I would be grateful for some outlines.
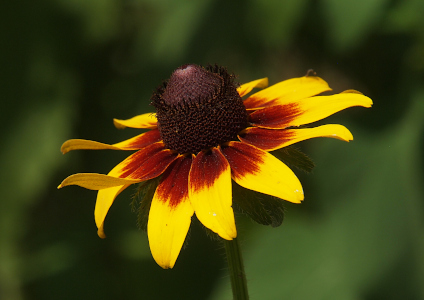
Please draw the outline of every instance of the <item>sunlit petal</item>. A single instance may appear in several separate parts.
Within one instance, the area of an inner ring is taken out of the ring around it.
[[[140,115],[139,115],[129,119],[123,120],[117,119],[113,119],[115,127],[122,129],[127,127],[134,128],[145,128],[143,129],[156,128],[157,126],[157,121],[156,117],[154,113],[148,113]]]
[[[230,164],[233,180],[245,188],[278,197],[285,200],[296,203],[300,203],[304,198],[301,184],[295,174],[283,163],[272,155],[260,149],[250,145],[239,142],[229,142],[227,147],[222,147],[222,152]]]
[[[334,138],[349,142],[353,137],[349,130],[344,126],[336,124],[330,124],[313,128],[299,129],[270,129],[251,127],[244,130],[239,136],[239,138],[242,142],[247,143],[267,151],[272,151],[307,139],[319,137],[327,137]]]
[[[148,233],[150,248],[155,261],[163,268],[172,268],[175,263],[185,239],[189,228],[194,211],[189,200],[188,187],[188,180],[189,172],[192,160],[190,156],[186,157],[180,156],[165,172],[155,192],[150,209],[148,225]]]
[[[63,179],[62,183],[57,187],[60,188],[71,185],[77,185],[84,188],[92,190],[99,190],[108,188],[127,184],[131,184],[136,183],[141,181],[139,180],[132,180],[114,177],[102,174],[92,173],[79,173],[71,175],[64,180]]]
[[[281,105],[289,103],[320,94],[321,92],[332,90],[325,81],[319,77],[313,76],[305,76],[303,77],[295,78],[286,80],[271,86],[252,95],[243,102],[247,109],[257,109],[277,105]]]
[[[242,97],[248,94],[254,88],[266,88],[268,85],[268,78],[264,78],[260,79],[246,83],[237,88],[237,90],[241,98]]]
[[[253,125],[264,128],[282,129],[293,126],[298,126],[311,123],[322,119],[344,109],[355,106],[371,107],[372,103],[371,99],[358,92],[351,90],[339,94],[328,96],[317,96],[286,104],[263,108],[250,114],[250,121]]]
[[[231,174],[230,165],[222,154],[217,148],[213,148],[210,152],[201,152],[194,158],[189,177],[189,191],[190,199],[196,214],[197,218],[201,221],[203,225],[215,232],[223,238],[229,240],[235,238],[237,234],[235,225],[234,214],[232,207]]]
[[[114,150],[137,150],[157,142],[161,140],[159,130],[155,129],[148,132],[144,133],[132,138],[112,145],[89,140],[79,139],[74,139],[68,140],[63,144],[60,151],[64,154],[72,150],[103,150],[107,149]]]

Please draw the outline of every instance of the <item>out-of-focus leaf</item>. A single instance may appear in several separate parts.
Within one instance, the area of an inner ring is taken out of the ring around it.
[[[103,42],[107,40],[117,33],[119,21],[119,15],[120,9],[119,2],[114,0],[92,0],[88,1],[80,0],[59,0],[58,3],[68,12],[74,13],[76,15],[81,19],[87,41],[94,42]]]
[[[18,244],[24,233],[31,225],[27,223],[27,215],[32,207],[32,203],[44,189],[58,167],[63,164],[62,156],[59,150],[61,144],[69,135],[71,120],[74,114],[74,108],[70,105],[72,97],[77,90],[77,85],[71,73],[52,67],[49,56],[40,55],[35,57],[31,71],[32,81],[26,99],[19,99],[20,105],[13,110],[7,111],[16,117],[6,124],[0,154],[0,182],[2,182],[2,201],[0,201],[0,243],[2,247],[0,254],[0,299],[18,299],[20,280],[18,273],[22,262],[18,248]],[[54,267],[45,265],[45,269],[54,270]]]
[[[344,51],[345,50],[357,46],[369,35],[376,25],[382,18],[389,0],[363,0],[351,1],[329,0],[322,1],[322,6],[328,29],[332,43],[336,50]]]
[[[400,1],[388,12],[387,16],[386,29],[393,32],[408,31],[416,31],[422,33],[422,29],[424,25],[422,17],[424,14],[424,2],[421,0],[403,0],[405,1]]]
[[[260,41],[267,46],[286,45],[289,43],[295,31],[302,20],[302,17],[309,0],[288,0],[284,1],[276,0],[267,1],[259,0],[249,1],[246,24],[250,32],[255,35],[255,39]]]
[[[246,270],[251,296],[260,299],[362,299],[388,273],[400,262],[404,261],[406,253],[413,253],[409,258],[414,269],[409,269],[416,287],[421,286],[414,299],[423,298],[424,290],[419,283],[424,280],[424,245],[422,241],[423,223],[423,204],[424,192],[422,186],[424,180],[420,164],[420,140],[424,133],[423,105],[424,93],[420,93],[402,124],[395,124],[390,130],[378,137],[357,133],[354,143],[348,144],[323,143],[313,156],[318,160],[321,167],[316,170],[314,178],[321,188],[316,195],[305,195],[305,201],[316,198],[324,204],[320,216],[303,216],[296,219],[290,206],[285,226],[275,229],[254,226],[254,233],[244,245]],[[229,299],[231,291],[228,283],[223,283],[218,291],[211,299]]]
[[[282,224],[284,217],[284,208],[283,206],[284,200],[268,195],[245,189],[233,181],[232,183],[233,201],[233,207],[246,214],[256,222],[263,225],[269,225],[276,228]]]
[[[291,167],[293,166],[307,173],[311,172],[315,166],[314,162],[305,154],[299,150],[294,147],[288,146],[271,152],[273,155]]]
[[[210,0],[192,1],[185,0],[181,1],[159,1],[155,3],[158,14],[157,26],[154,33],[152,43],[149,47],[151,48],[151,55],[160,63],[166,63],[180,58],[186,51],[190,41],[197,29],[209,7],[211,2]],[[146,47],[146,45],[140,45],[140,47]]]
[[[147,228],[150,209],[152,200],[160,179],[160,176],[155,178],[142,182],[138,185],[137,193],[133,198],[131,205],[133,211],[137,212],[137,222],[138,228],[146,232],[147,232]]]
[[[123,256],[129,259],[135,260],[139,260],[152,259],[148,242],[148,238],[146,233],[139,230],[128,231],[120,234],[119,241],[117,244],[117,251],[121,252]]]

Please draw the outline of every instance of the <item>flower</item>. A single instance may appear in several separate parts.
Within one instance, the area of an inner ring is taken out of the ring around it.
[[[87,140],[75,139],[66,141],[61,148],[63,153],[78,149],[93,149],[138,150],[112,169],[108,174],[80,173],[69,176],[58,186],[78,185],[87,189],[98,190],[95,212],[95,218],[99,237],[104,238],[104,221],[108,211],[118,194],[131,185],[161,176],[150,206],[147,229],[151,252],[156,262],[163,268],[173,268],[185,239],[194,213],[203,225],[227,240],[234,239],[237,235],[232,204],[232,179],[242,187],[295,203],[300,203],[304,198],[301,183],[289,167],[268,152],[308,139],[318,137],[331,137],[346,141],[354,139],[349,130],[343,126],[334,124],[308,128],[297,128],[301,125],[313,123],[346,108],[354,106],[370,107],[373,100],[356,91],[352,90],[329,96],[315,96],[331,89],[325,81],[315,76],[307,76],[286,80],[269,87],[267,78],[256,80],[237,87],[232,76],[223,67],[211,66],[205,68],[195,65],[185,65],[174,71],[169,80],[153,94],[151,101],[157,113],[146,113],[127,120],[113,120],[117,128],[131,127],[151,130],[125,141],[111,145]],[[266,88],[248,97],[243,101],[242,97],[250,93],[254,88]]]

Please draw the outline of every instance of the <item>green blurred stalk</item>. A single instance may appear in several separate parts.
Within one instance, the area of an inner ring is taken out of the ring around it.
[[[224,240],[224,242],[229,271],[230,276],[233,295],[233,300],[245,300],[249,299],[248,293],[247,284],[242,256],[240,249],[239,243],[237,238],[231,240]]]

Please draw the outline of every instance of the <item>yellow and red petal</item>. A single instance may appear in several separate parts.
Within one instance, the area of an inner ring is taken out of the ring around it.
[[[225,239],[230,240],[236,237],[237,234],[235,225],[234,214],[232,207],[231,172],[230,165],[224,156],[216,147],[207,152],[201,152],[194,158],[190,172],[189,179],[189,193],[191,202],[197,217],[203,225],[216,233]]]
[[[299,129],[270,129],[254,127],[247,128],[239,135],[239,139],[243,142],[267,151],[273,151],[307,139],[319,137],[327,137],[339,139],[347,142],[353,140],[353,136],[347,128],[341,125],[335,124],[329,124],[313,128]]]
[[[128,157],[114,168],[116,177],[130,179],[134,179],[143,181],[154,178],[162,174],[165,170],[178,156],[178,154],[168,149],[166,149],[163,142],[158,142],[142,149]]]
[[[302,186],[295,174],[283,163],[272,155],[256,147],[240,142],[229,142],[227,146],[222,147],[221,151],[225,156],[231,167],[232,176],[233,180],[243,187],[266,194],[270,195],[295,203],[300,203],[304,198]]]
[[[283,105],[278,105],[261,109],[250,114],[250,122],[254,125],[258,127],[276,129],[282,129],[293,126],[298,126],[311,123],[325,118],[337,112],[350,107],[356,106],[371,107],[372,101],[370,98],[358,92],[351,90],[339,94],[327,96],[317,96],[290,103]]]
[[[237,88],[238,94],[239,92],[240,97],[242,97],[250,92],[255,88],[266,88],[268,85],[268,78],[263,78],[261,79],[260,79],[246,83]]]
[[[192,216],[194,212],[189,199],[188,186],[188,178],[192,160],[191,156],[180,156],[164,173],[154,195],[150,210],[148,224],[147,228],[150,247],[153,256],[155,260],[161,267],[166,269],[173,267],[180,252],[190,226]]]
[[[102,174],[92,173],[79,173],[71,175],[64,180],[63,179],[62,183],[57,187],[60,188],[71,185],[77,185],[84,188],[92,190],[99,190],[117,186],[136,183],[141,181],[139,180],[134,180],[121,178],[117,178],[112,176]]]
[[[317,95],[325,91],[332,90],[325,81],[319,77],[313,76],[305,76],[303,77],[295,78],[286,80],[271,86],[254,94],[245,100],[244,104],[247,109],[257,109],[277,105],[281,105],[294,102],[306,98]]]
[[[60,151],[64,154],[73,150],[103,150],[107,149],[114,150],[136,150],[140,149],[157,142],[161,140],[160,133],[158,129],[155,129],[132,138],[112,145],[89,140],[79,139],[75,139],[67,140],[62,146]]]
[[[147,113],[145,114],[139,115],[129,119],[124,120],[116,119],[113,120],[115,127],[121,129],[128,127],[131,128],[138,128],[142,129],[142,128],[146,129],[155,128],[157,127],[157,121],[156,117],[154,113]]]

